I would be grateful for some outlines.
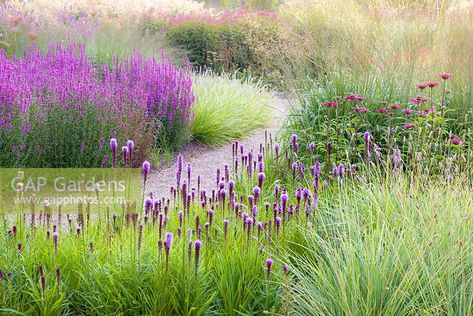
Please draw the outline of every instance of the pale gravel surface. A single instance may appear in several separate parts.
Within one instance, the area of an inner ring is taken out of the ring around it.
[[[155,170],[153,170],[148,181],[147,188],[147,192],[152,192],[154,197],[159,198],[163,197],[168,198],[170,194],[170,188],[176,185],[176,173],[177,167],[176,162],[178,154],[182,154],[184,159],[182,180],[187,177],[185,172],[187,164],[191,164],[192,172],[190,188],[197,186],[196,179],[199,174],[201,177],[201,189],[205,189],[209,190],[216,186],[216,172],[217,168],[221,169],[223,174],[224,165],[228,163],[231,167],[232,157],[232,142],[220,148],[211,148],[195,142],[193,142],[184,146],[173,158],[172,162]],[[272,122],[267,128],[256,131],[248,137],[237,141],[244,146],[245,153],[251,150],[258,154],[260,145],[265,143],[265,131],[274,138],[282,124],[288,112],[289,106],[289,101],[279,96],[274,96],[271,102],[271,106],[273,110],[273,117]]]

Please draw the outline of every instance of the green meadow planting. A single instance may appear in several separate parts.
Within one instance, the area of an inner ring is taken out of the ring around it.
[[[453,315],[473,315],[472,195],[472,83],[471,43],[473,6],[469,1],[272,0],[230,1],[171,0],[94,1],[7,0],[0,4],[0,315]]]

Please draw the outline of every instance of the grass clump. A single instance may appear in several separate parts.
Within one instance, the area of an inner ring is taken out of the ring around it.
[[[194,120],[191,126],[191,132],[194,139],[204,144],[212,146],[217,146],[225,144],[234,139],[240,139],[248,135],[252,130],[266,126],[270,121],[271,117],[270,100],[270,95],[259,81],[254,80],[250,78],[243,81],[237,80],[235,76],[229,77],[219,77],[210,73],[194,76],[194,91],[196,96],[196,100],[193,107],[194,115]]]
[[[426,185],[413,185],[403,178],[384,185],[377,183],[349,185],[339,192],[333,192],[330,198],[321,202],[311,229],[301,229],[305,240],[302,252],[300,246],[289,255],[293,264],[293,272],[300,281],[293,287],[295,314],[326,315],[468,315],[472,311],[473,302],[471,273],[472,269],[471,232],[470,208],[471,198],[460,183],[448,185],[433,181]]]

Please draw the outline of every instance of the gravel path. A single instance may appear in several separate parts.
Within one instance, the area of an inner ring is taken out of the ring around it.
[[[147,186],[148,192],[152,192],[156,198],[169,197],[170,188],[176,185],[176,161],[178,154],[182,154],[184,159],[183,179],[186,177],[185,172],[187,164],[191,164],[192,170],[192,177],[190,187],[197,187],[196,179],[197,175],[201,175],[201,187],[208,190],[215,186],[216,169],[219,168],[223,171],[225,163],[231,165],[232,155],[232,142],[220,148],[211,148],[195,142],[186,145],[176,154],[171,163],[161,167],[151,173]],[[289,101],[276,95],[271,102],[271,106],[273,109],[273,117],[272,122],[267,128],[256,131],[248,137],[237,141],[244,146],[246,152],[252,149],[255,153],[259,152],[260,144],[265,144],[265,133],[271,134],[274,140],[274,135],[278,132],[288,111],[289,105]]]

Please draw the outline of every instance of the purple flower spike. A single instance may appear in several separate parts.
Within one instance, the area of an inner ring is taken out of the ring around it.
[[[79,226],[77,226],[76,229],[77,236],[80,236],[81,231],[81,227]]]
[[[134,142],[133,140],[129,140],[127,141],[127,145],[129,156],[130,164],[132,163],[134,147],[135,147]]]
[[[53,235],[53,239],[54,249],[55,255],[57,255],[58,249],[58,238],[59,234],[57,232],[53,232],[52,237]]]
[[[229,220],[228,219],[224,219],[223,221],[224,233],[224,239],[226,240],[227,235],[228,231]]]
[[[146,161],[144,161],[142,165],[142,169],[144,178],[144,183],[146,183],[147,177],[150,170],[151,165],[150,162]]]
[[[170,249],[173,241],[173,234],[169,232],[165,234],[165,241],[164,243],[165,249],[168,253]]]
[[[287,275],[289,271],[289,266],[286,264],[285,263],[282,267],[283,272]]]
[[[308,147],[310,152],[313,152],[315,148],[315,143],[311,142]]]
[[[273,264],[273,260],[269,258],[267,258],[266,261],[266,275],[268,282],[270,278],[271,269]]]
[[[261,191],[260,187],[257,186],[253,188],[253,193],[255,201],[255,203],[257,203],[259,199],[261,192]]]
[[[110,141],[110,145],[112,152],[112,167],[115,168],[116,164],[117,145],[117,140],[114,138],[113,137]]]
[[[343,163],[340,163],[338,167],[338,174],[340,178],[342,178],[344,174],[344,167]]]
[[[280,150],[280,145],[281,144],[277,143],[274,145],[274,149],[276,156],[279,156]]]
[[[195,273],[197,273],[199,262],[200,255],[200,251],[202,246],[202,242],[200,240],[196,240],[194,244],[195,250]]]
[[[122,148],[123,160],[124,165],[128,164],[127,163],[127,158],[128,152],[129,150],[127,146],[123,146]]]
[[[258,210],[256,205],[255,204],[252,208],[252,212],[251,213],[253,218],[256,218]]]
[[[261,173],[258,173],[258,185],[260,189],[262,189],[264,180],[265,180],[265,174],[263,172],[259,172]]]

